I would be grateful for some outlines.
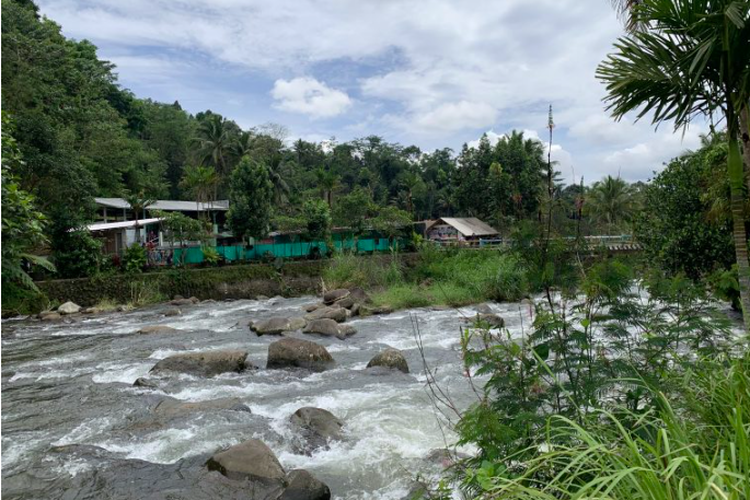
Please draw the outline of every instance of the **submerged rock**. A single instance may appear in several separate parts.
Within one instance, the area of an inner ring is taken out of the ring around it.
[[[302,469],[298,469],[290,472],[286,477],[286,481],[288,485],[278,500],[330,500],[331,494],[329,487],[311,475],[308,471]]]
[[[305,340],[293,338],[284,338],[270,344],[268,350],[267,368],[271,369],[278,368],[286,368],[295,367],[308,369],[314,371],[324,371],[334,365],[334,360],[328,351],[322,346],[313,342]]]
[[[186,402],[171,398],[166,398],[158,403],[153,409],[154,414],[161,417],[172,418],[195,412],[225,410],[251,412],[250,408],[239,399],[227,397],[213,400],[194,402]]]
[[[57,308],[57,312],[63,315],[71,314],[75,314],[81,311],[81,307],[73,302],[69,301],[61,305]]]
[[[285,484],[285,471],[272,451],[266,444],[257,439],[250,439],[213,455],[206,463],[207,469],[219,472],[230,479],[241,480],[248,479],[252,484],[253,488],[258,487],[271,490],[277,489],[281,490]]]
[[[409,373],[408,365],[401,351],[393,348],[387,348],[387,349],[378,354],[371,359],[366,368],[383,367],[399,370],[404,373]]]
[[[183,373],[200,376],[211,376],[223,373],[232,372],[241,372],[246,369],[251,369],[255,368],[251,363],[246,363],[247,351],[239,350],[220,350],[212,351],[180,354],[168,357],[159,361],[151,370],[151,372],[160,372],[169,371]]]
[[[305,319],[300,317],[285,318],[281,317],[274,317],[267,320],[255,323],[251,322],[250,326],[251,330],[255,331],[257,335],[276,335],[281,334],[284,332],[298,330],[305,327],[306,323]]]
[[[166,317],[180,316],[182,314],[180,309],[178,308],[175,308],[165,311],[163,315]]]
[[[328,306],[317,309],[310,313],[304,316],[304,320],[311,321],[321,319],[332,319],[340,323],[345,321],[347,318],[347,310],[343,308],[335,306]]]
[[[309,454],[314,450],[322,447],[326,447],[330,441],[340,440],[343,438],[342,431],[343,423],[329,411],[323,409],[312,407],[302,407],[289,417],[291,424],[299,430],[304,443],[300,450],[302,453]]]
[[[164,325],[152,325],[150,326],[146,326],[137,331],[137,333],[142,334],[161,334],[174,333],[180,330]]]
[[[158,385],[155,382],[144,377],[139,377],[134,381],[133,386],[136,387],[158,389]]]

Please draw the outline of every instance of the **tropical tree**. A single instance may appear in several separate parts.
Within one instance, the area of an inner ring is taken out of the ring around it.
[[[141,240],[140,236],[139,215],[144,215],[145,211],[149,206],[154,204],[157,201],[145,195],[144,191],[142,191],[127,194],[125,199],[130,206],[134,213],[135,227],[135,236],[137,243]]]
[[[746,180],[740,148],[740,139],[745,147],[746,161],[750,169],[750,125],[747,117],[750,104],[750,2],[733,0],[641,0],[629,11],[636,29],[621,37],[615,45],[615,52],[600,64],[596,74],[607,86],[607,107],[617,119],[638,108],[637,119],[652,113],[653,124],[672,120],[677,128],[685,128],[696,116],[721,117],[726,124],[728,149],[727,166],[733,222],[733,237],[738,268],[742,307],[746,330],[750,331],[750,268],[745,220],[743,212]]]
[[[196,199],[197,213],[201,213],[200,208],[201,204],[206,205],[210,202],[216,200],[216,193],[219,182],[219,177],[214,167],[208,166],[192,166],[185,169],[184,174],[179,186]]]
[[[10,133],[11,123],[3,113],[2,140],[2,273],[3,293],[11,294],[8,284],[17,283],[36,292],[38,289],[24,267],[24,262],[39,266],[51,271],[55,270],[54,266],[46,259],[32,253],[48,242],[44,233],[46,219],[42,213],[37,210],[34,196],[20,188],[17,178],[12,171],[22,163],[16,143]]]
[[[631,187],[627,182],[618,177],[608,176],[594,184],[589,191],[587,208],[593,220],[598,223],[606,225],[607,231],[611,234],[612,230],[619,227],[619,223],[630,221],[634,210],[634,201]]]
[[[326,170],[324,167],[319,167],[316,172],[316,176],[319,189],[320,189],[322,198],[326,201],[329,207],[332,207],[332,199],[333,191],[336,190],[339,185],[340,177],[330,170]]]
[[[285,178],[284,169],[285,171],[285,165],[281,154],[275,154],[267,164],[270,179],[274,187],[274,201],[277,206],[282,204],[288,201],[288,196],[290,192],[290,188]]]
[[[228,174],[227,162],[236,141],[226,120],[217,114],[210,114],[200,124],[197,130],[197,134],[194,141],[198,148],[199,161],[203,164],[214,166],[223,176]]]
[[[230,182],[230,209],[228,215],[228,222],[235,236],[240,238],[251,237],[258,238],[263,237],[268,233],[272,210],[273,186],[266,166],[259,162],[255,162],[245,156],[231,175]]]

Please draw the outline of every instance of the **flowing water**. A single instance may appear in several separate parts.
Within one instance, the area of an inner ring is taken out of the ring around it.
[[[133,387],[134,380],[147,374],[157,361],[176,353],[221,349],[245,349],[253,363],[264,368],[268,345],[278,337],[256,337],[246,324],[273,316],[300,316],[303,307],[318,300],[312,297],[258,301],[209,302],[183,308],[182,316],[164,317],[165,305],[128,312],[76,317],[72,322],[4,321],[2,344],[2,498],[243,498],[201,467],[207,457],[217,450],[253,437],[263,440],[275,452],[285,469],[305,468],[329,486],[335,499],[400,499],[407,496],[416,474],[438,474],[441,466],[425,459],[430,451],[450,445],[455,439],[428,393],[423,358],[436,372],[436,379],[458,407],[464,408],[475,399],[459,360],[459,328],[475,309],[443,310],[418,309],[348,321],[359,333],[345,340],[294,333],[290,335],[322,343],[336,360],[336,367],[321,373],[262,369],[204,379],[181,374],[157,378],[158,389]],[[303,405],[327,409],[343,421],[346,439],[311,455],[300,454],[294,445],[295,433],[288,423],[289,416]],[[228,397],[239,398],[252,412],[228,410],[202,411],[155,419],[151,408],[166,396],[191,403]],[[402,349],[412,373],[366,371],[366,363],[386,346]],[[520,331],[525,313],[520,304],[494,304],[490,307],[505,317],[510,331]],[[178,328],[177,333],[142,335],[134,333],[144,326],[157,324]],[[416,330],[421,334],[423,350],[417,348]]]

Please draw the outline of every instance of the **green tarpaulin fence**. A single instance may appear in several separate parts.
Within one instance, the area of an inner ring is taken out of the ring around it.
[[[322,255],[327,254],[327,247],[324,241],[316,241],[314,242],[296,242],[259,244],[246,248],[242,245],[224,246],[215,247],[218,252],[226,261],[259,260],[266,258],[281,258],[285,259],[302,258],[317,254]],[[390,250],[387,238],[368,238],[356,240],[352,239],[337,240],[333,242],[336,250],[354,250],[356,245],[356,252],[384,252]],[[203,253],[201,247],[189,247],[187,248],[174,250],[174,262],[182,262],[182,254],[185,253],[184,264],[200,264],[203,260]],[[401,247],[404,242],[397,242]]]

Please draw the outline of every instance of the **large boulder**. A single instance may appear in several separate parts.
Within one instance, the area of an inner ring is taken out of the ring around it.
[[[326,292],[323,296],[323,302],[327,305],[333,304],[333,303],[350,295],[350,291],[346,289],[336,289]]]
[[[232,372],[241,372],[248,368],[254,368],[250,363],[246,364],[247,351],[239,350],[219,350],[213,351],[180,354],[171,356],[161,360],[151,369],[151,372],[162,372],[167,371],[183,373],[199,376],[212,376],[223,373]]]
[[[265,494],[251,497],[252,498],[263,498],[270,497],[275,493],[280,494],[286,483],[286,474],[274,453],[262,441],[255,439],[250,439],[213,455],[206,463],[207,469],[217,471],[228,478],[235,480],[249,480],[253,493],[265,492]]]
[[[302,407],[289,417],[292,425],[298,429],[305,443],[301,450],[304,453],[309,454],[316,449],[327,446],[329,442],[343,439],[342,432],[343,423],[329,411],[323,409],[312,407]]]
[[[268,350],[267,368],[271,369],[278,368],[286,368],[295,367],[307,369],[314,371],[323,371],[333,366],[334,362],[333,358],[323,346],[310,341],[293,338],[284,338],[270,344]]]
[[[382,367],[399,370],[405,373],[409,373],[408,365],[401,351],[390,347],[373,357],[368,364],[366,368]]]
[[[351,309],[355,304],[355,302],[353,298],[349,295],[347,296],[342,298],[334,302],[332,305],[340,307],[347,309]]]
[[[178,332],[180,330],[164,325],[152,325],[150,326],[146,326],[137,331],[137,333],[142,334],[165,334]]]
[[[327,485],[318,480],[307,471],[302,469],[292,470],[287,476],[286,479],[288,485],[278,500],[330,500],[331,496],[330,490]]]
[[[69,301],[61,305],[57,308],[57,312],[63,315],[71,314],[75,314],[81,311],[81,307],[73,302]]]
[[[307,322],[319,319],[332,319],[340,323],[345,321],[347,318],[347,310],[343,308],[334,306],[320,308],[305,315],[304,318]]]
[[[348,336],[357,333],[355,329],[349,325],[340,324],[331,319],[324,318],[309,322],[303,330],[303,333],[310,334],[317,334],[327,336],[334,336],[342,340],[343,340]]]

